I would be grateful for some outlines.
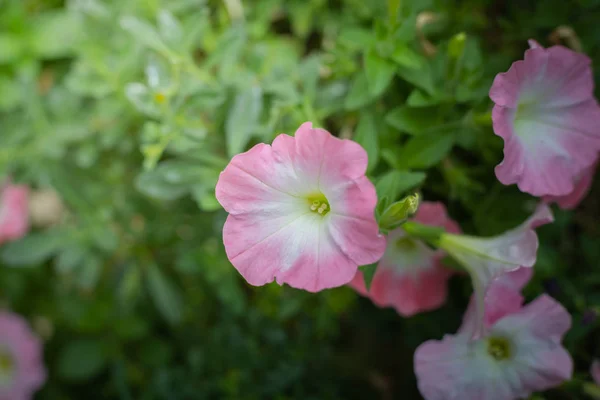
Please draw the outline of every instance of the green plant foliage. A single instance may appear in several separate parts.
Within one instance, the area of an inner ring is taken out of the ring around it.
[[[0,0],[0,178],[30,185],[32,191],[52,190],[63,204],[58,210],[45,203],[39,210],[51,222],[35,223],[27,237],[0,246],[0,304],[24,315],[44,340],[49,380],[36,399],[224,399],[420,399],[412,367],[413,350],[424,341],[456,331],[472,290],[468,278],[462,274],[452,277],[448,302],[440,310],[402,319],[391,309],[379,309],[347,287],[312,294],[273,284],[258,288],[248,285],[227,260],[220,235],[227,215],[215,198],[215,185],[220,173],[233,156],[260,142],[270,143],[279,132],[291,134],[305,121],[362,144],[369,156],[368,175],[379,193],[378,219],[385,215],[392,229],[407,217],[397,201],[418,191],[421,201],[442,201],[467,234],[493,235],[519,224],[538,201],[496,181],[493,168],[502,160],[502,140],[492,133],[489,89],[495,75],[523,56],[529,37],[550,46],[549,34],[560,25],[572,25],[586,53],[600,66],[600,3],[590,0],[519,2],[420,0],[66,0]],[[540,248],[535,277],[524,293],[529,300],[546,291],[572,312],[574,323],[565,343],[575,360],[575,379],[535,398],[578,399],[592,392],[587,371],[593,357],[600,357],[599,321],[589,316],[600,312],[600,186],[597,181],[586,201],[575,211],[557,211],[557,223],[540,229]],[[361,267],[369,284],[377,268],[373,265]],[[419,27],[423,11],[435,17]]]

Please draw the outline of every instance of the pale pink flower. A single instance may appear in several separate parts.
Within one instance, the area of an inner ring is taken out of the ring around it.
[[[216,187],[216,198],[229,214],[223,230],[223,239],[228,259],[251,285],[263,285],[272,281],[313,292],[346,284],[355,276],[358,266],[370,264],[379,260],[385,251],[385,237],[380,235],[374,214],[377,198],[374,186],[366,177],[367,152],[354,141],[338,139],[323,129],[313,129],[311,123],[304,123],[293,137],[283,134],[276,137],[272,145],[258,144],[248,151],[235,156],[221,174]]]
[[[388,245],[385,253],[378,265],[369,291],[366,290],[363,273],[359,270],[350,285],[363,295],[368,297],[377,305],[381,307],[393,306],[401,316],[410,316],[420,312],[432,310],[439,307],[445,302],[447,294],[447,282],[452,272],[443,266],[441,260],[447,254],[442,250],[433,250],[420,240],[408,237],[402,228],[398,228],[388,235]],[[442,203],[424,202],[420,206],[414,218],[418,222],[427,225],[443,227],[449,232],[460,233],[459,225],[450,219]]]
[[[589,57],[560,46],[555,46],[545,49],[535,42],[530,41],[531,48],[525,52],[524,60],[515,61],[507,72],[498,74],[490,90],[490,97],[495,103],[492,114],[494,133],[504,139],[504,159],[496,168],[496,176],[505,185],[516,183],[521,191],[537,196],[564,196],[574,192],[578,177],[596,161],[600,147],[600,108],[593,96],[594,83]]]
[[[1,189],[0,198],[0,245],[4,242],[18,239],[25,235],[29,227],[28,218],[28,188],[24,186],[8,183]]]
[[[481,329],[484,317],[484,299],[489,286],[497,278],[508,272],[516,270],[520,267],[532,268],[536,261],[537,251],[539,243],[535,228],[553,221],[553,216],[547,205],[540,204],[533,215],[518,227],[496,237],[486,238],[445,233],[440,236],[439,247],[443,249],[461,264],[471,276],[473,283],[478,323],[473,326]],[[477,328],[472,335],[481,334]]]
[[[554,202],[558,204],[561,208],[569,210],[575,208],[587,195],[591,187],[598,162],[597,162],[589,168],[583,171],[581,175],[576,178],[574,191],[564,196],[544,196],[543,200],[549,203]]]
[[[591,375],[596,385],[600,386],[600,360],[594,360],[591,365],[590,372]]]
[[[4,311],[0,311],[0,400],[27,400],[33,398],[33,394],[42,386],[46,379],[46,373],[43,364],[43,352],[41,340],[33,334],[24,319],[17,315]]]
[[[472,340],[469,334],[461,333],[454,335],[447,335],[440,341],[433,340],[423,343],[415,352],[415,368],[420,392],[426,400],[511,400],[529,397],[532,392],[549,389],[572,377],[573,363],[569,354],[561,345],[562,338],[571,326],[571,316],[558,302],[546,295],[542,295],[526,306],[510,309],[500,301],[490,305],[499,309],[489,309],[497,317],[478,339]],[[505,286],[498,286],[508,299],[520,295],[516,289]],[[465,315],[467,321],[472,319]]]
[[[477,320],[477,313],[476,308],[477,306],[475,294],[471,298],[467,310],[464,315],[462,324],[459,332],[467,334],[478,335],[482,334],[484,330],[489,328],[502,317],[511,313],[518,311],[523,305],[524,299],[520,292],[533,276],[533,268],[521,267],[515,270],[507,272],[492,281],[485,293],[484,302],[484,313],[483,326],[478,326],[482,322]]]

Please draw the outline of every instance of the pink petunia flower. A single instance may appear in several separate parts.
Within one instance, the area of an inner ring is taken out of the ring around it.
[[[28,216],[28,188],[24,186],[14,185],[7,183],[2,190],[0,196],[0,244],[7,241],[18,239],[25,235],[29,227]]]
[[[379,260],[385,251],[385,237],[380,234],[374,215],[377,198],[373,184],[366,178],[367,152],[354,141],[338,139],[323,129],[313,129],[311,123],[303,123],[296,132],[295,137],[282,134],[276,137],[272,145],[258,144],[248,151],[235,156],[221,174],[216,187],[216,198],[229,214],[223,230],[223,239],[228,259],[249,283],[256,286],[275,281],[313,292],[346,284],[353,278],[359,265],[371,264]]]
[[[575,187],[573,191],[567,195],[563,196],[544,196],[543,200],[548,203],[555,202],[562,208],[567,210],[574,209],[587,195],[591,187],[598,162],[597,162],[587,169],[578,177],[576,179]]]
[[[530,40],[531,48],[525,52],[524,60],[516,61],[507,72],[497,74],[489,94],[495,104],[492,114],[494,133],[504,139],[504,159],[496,168],[496,177],[505,185],[516,183],[521,191],[537,196],[565,196],[574,192],[578,179],[597,159],[600,148],[600,108],[593,96],[594,85],[589,57],[560,46],[555,46],[545,49],[535,42]]]
[[[511,313],[518,311],[523,305],[524,299],[520,292],[533,276],[533,268],[523,267],[518,268],[518,269],[505,273],[492,281],[485,293],[484,302],[484,313],[483,326],[479,327],[480,321],[477,320],[477,313],[476,308],[477,306],[475,294],[471,298],[467,310],[464,315],[462,324],[459,333],[474,334],[476,339],[485,329],[489,329],[492,325],[502,317]]]
[[[498,316],[486,329],[480,338],[472,340],[468,334],[447,335],[440,341],[433,340],[425,342],[416,350],[414,360],[419,389],[425,400],[513,400],[519,398],[527,398],[532,392],[545,390],[558,385],[572,376],[573,362],[569,354],[561,345],[562,338],[571,326],[571,318],[567,311],[557,302],[547,295],[542,295],[526,306],[510,309],[500,302],[494,303],[489,311]],[[505,286],[499,286],[500,290],[505,292],[503,298],[511,298],[520,295],[516,289]],[[472,318],[465,316],[467,321]]]
[[[600,360],[594,360],[591,365],[590,372],[591,375],[596,385],[600,386]]]
[[[41,388],[46,379],[46,374],[42,359],[43,353],[41,341],[32,333],[24,319],[17,315],[4,311],[0,311],[0,400],[26,400],[31,399],[36,391]]]
[[[433,250],[420,240],[408,237],[401,227],[390,233],[388,237],[388,246],[384,255],[377,268],[369,291],[366,290],[363,273],[359,270],[350,285],[361,294],[369,298],[377,305],[381,307],[393,306],[401,316],[410,316],[420,312],[432,310],[439,307],[445,302],[447,294],[447,281],[453,272],[443,266],[441,261],[445,254],[442,250]],[[426,225],[443,227],[449,232],[460,233],[459,225],[450,219],[442,203],[424,202],[420,206],[413,220]]]
[[[473,326],[477,328],[473,333],[474,337],[478,335],[484,319],[485,296],[489,286],[497,278],[508,272],[516,270],[520,267],[531,267],[535,264],[538,246],[538,239],[534,229],[553,220],[553,216],[547,205],[540,204],[534,214],[521,225],[498,236],[489,238],[484,238],[446,233],[442,234],[438,246],[443,249],[461,264],[471,276],[473,282],[477,319],[478,323]]]

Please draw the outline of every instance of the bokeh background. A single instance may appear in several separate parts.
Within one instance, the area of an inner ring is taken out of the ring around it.
[[[547,46],[559,43],[587,53],[594,60],[596,82],[600,76],[600,0],[491,1],[405,0],[0,0],[0,176],[30,185],[32,230],[24,239],[0,246],[0,304],[26,316],[44,341],[49,380],[36,399],[64,399],[420,399],[412,366],[413,351],[420,343],[456,331],[472,290],[467,276],[452,277],[450,299],[441,309],[405,319],[390,309],[379,309],[347,287],[312,294],[274,284],[258,288],[247,285],[225,257],[220,233],[226,215],[214,198],[215,181],[231,156],[258,142],[270,142],[279,132],[291,133],[307,119],[339,136],[359,141],[370,154],[369,174],[379,190],[397,198],[419,190],[425,200],[444,202],[466,233],[492,235],[517,225],[527,216],[537,200],[497,182],[492,168],[502,160],[502,140],[492,133],[488,91],[494,76],[522,57],[530,37]],[[569,309],[575,322],[564,342],[576,361],[574,380],[531,399],[583,399],[590,395],[588,368],[592,358],[600,355],[600,184],[598,175],[588,198],[574,211],[556,211],[556,223],[539,229],[541,243],[535,277],[524,292],[529,300],[546,291]]]

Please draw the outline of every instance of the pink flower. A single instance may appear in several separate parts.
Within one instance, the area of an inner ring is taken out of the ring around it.
[[[527,398],[532,392],[545,390],[558,385],[572,376],[573,363],[569,354],[561,345],[562,338],[571,325],[570,315],[559,303],[545,294],[526,306],[508,310],[502,302],[494,303],[493,307],[498,307],[503,310],[488,310],[499,317],[485,330],[481,338],[472,341],[469,334],[446,335],[441,341],[432,340],[424,343],[415,351],[415,368],[420,392],[426,400],[511,400],[519,398]],[[517,290],[504,287],[505,295],[509,298],[515,295],[520,296]],[[471,319],[465,315],[465,320]]]
[[[30,330],[26,322],[20,316],[4,311],[0,311],[0,400],[24,400],[31,399],[36,391],[42,386],[46,379],[46,374],[43,364],[43,352],[41,342]]]
[[[476,301],[476,295],[472,296],[466,312],[463,318],[463,322],[459,332],[467,334],[481,335],[483,330],[488,329],[504,316],[518,311],[523,305],[524,299],[520,291],[529,281],[533,275],[533,268],[522,267],[506,273],[493,280],[486,291],[484,299],[484,312],[483,327],[479,326],[480,321],[477,320]]]
[[[447,281],[452,272],[444,267],[441,262],[446,253],[440,250],[436,251],[430,248],[422,241],[408,237],[401,227],[390,233],[386,251],[375,272],[369,292],[367,292],[362,271],[358,271],[350,285],[363,295],[370,298],[379,307],[393,306],[401,316],[410,316],[420,312],[436,309],[445,302],[447,294]],[[445,207],[442,203],[425,202],[420,205],[414,219],[418,222],[428,225],[443,227],[449,232],[460,233],[460,227],[448,217]]]
[[[586,170],[579,176],[575,179],[575,187],[573,191],[567,195],[563,196],[544,196],[543,200],[549,203],[552,202],[556,202],[561,208],[569,210],[575,208],[587,195],[591,187],[595,171],[598,163],[596,163]]]
[[[525,52],[524,60],[516,61],[508,71],[497,75],[490,91],[490,97],[495,103],[492,114],[494,133],[504,139],[504,159],[496,168],[496,176],[505,185],[516,183],[521,191],[537,196],[565,196],[574,192],[578,177],[596,161],[600,147],[600,109],[593,95],[594,83],[588,57],[561,46],[555,46],[545,49],[531,40],[531,48]]]
[[[28,191],[27,187],[8,183],[4,187],[0,195],[0,244],[7,241],[19,239],[26,234],[29,225],[28,220]]]
[[[455,259],[460,262],[470,275],[473,281],[477,315],[474,336],[479,335],[484,319],[485,296],[489,286],[497,278],[520,267],[531,267],[535,264],[538,246],[538,239],[534,229],[554,220],[548,205],[541,204],[532,216],[521,225],[498,236],[490,238],[483,238],[445,233],[440,236],[439,247],[443,249]],[[518,276],[524,273],[520,272],[515,277],[527,281],[527,276]]]
[[[594,360],[591,366],[590,373],[596,385],[600,386],[600,360]]]
[[[380,259],[385,250],[385,238],[379,233],[374,214],[377,198],[374,186],[365,176],[367,157],[365,150],[355,142],[339,139],[322,129],[313,129],[311,123],[304,123],[297,131],[294,137],[282,134],[275,138],[272,145],[258,144],[247,152],[235,156],[221,174],[216,187],[216,198],[229,214],[223,230],[223,239],[228,259],[249,283],[258,286],[273,281],[314,292],[348,283],[356,274],[357,266],[374,263]]]

